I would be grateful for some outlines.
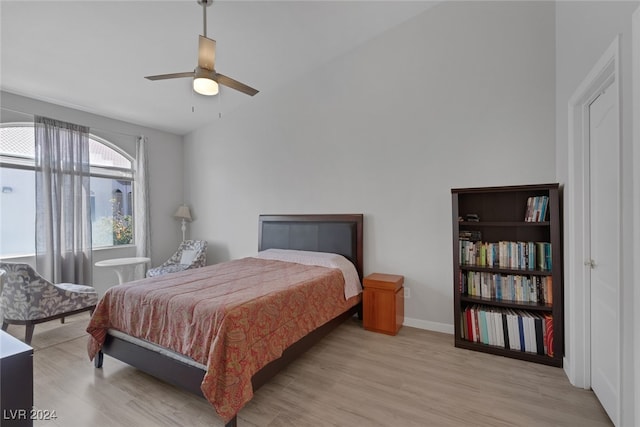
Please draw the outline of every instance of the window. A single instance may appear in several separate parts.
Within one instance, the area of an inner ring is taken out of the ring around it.
[[[27,255],[35,253],[35,148],[33,123],[7,123],[0,125],[0,185],[2,189],[0,196],[0,257]],[[94,135],[90,135],[89,146],[90,150],[92,243],[94,248],[133,244],[133,170],[132,159],[105,140]]]

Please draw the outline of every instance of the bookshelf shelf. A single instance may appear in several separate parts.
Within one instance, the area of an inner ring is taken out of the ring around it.
[[[499,274],[516,275],[524,275],[551,276],[554,272],[551,270],[519,269],[503,268],[490,267],[467,264],[463,264],[459,266],[460,270],[465,271],[482,271],[491,272]]]
[[[517,222],[518,221],[508,222],[484,221],[485,222],[463,221],[459,221],[459,225],[467,227],[549,227],[550,225],[549,221],[539,222],[523,222],[525,221]]]
[[[554,366],[561,367],[564,353],[562,264],[560,184],[541,184],[516,186],[452,189],[452,198],[455,340],[456,347],[484,352]],[[462,218],[473,218],[479,221],[467,221]]]
[[[552,304],[546,304],[531,302],[519,302],[508,300],[498,300],[494,298],[489,298],[465,296],[461,296],[461,301],[466,303],[477,304],[483,304],[498,307],[536,311],[548,312],[552,312],[553,306]]]
[[[456,347],[477,351],[523,360],[552,366],[561,367],[555,359],[547,357],[548,358],[542,358],[534,354],[523,352],[514,352],[510,350],[507,350],[501,347],[474,343],[466,341],[456,342]]]

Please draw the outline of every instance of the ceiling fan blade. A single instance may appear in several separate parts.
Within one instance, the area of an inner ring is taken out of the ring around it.
[[[214,70],[215,62],[215,57],[216,41],[200,35],[199,38],[198,63],[199,67],[212,71]]]
[[[221,74],[217,74],[217,81],[218,83],[244,93],[248,95],[253,96],[259,92],[259,91],[244,84],[240,82],[228,77]]]
[[[167,74],[150,76],[146,76],[145,78],[153,81],[157,80],[170,79],[179,78],[194,77],[194,72],[192,71],[190,72],[186,72]]]

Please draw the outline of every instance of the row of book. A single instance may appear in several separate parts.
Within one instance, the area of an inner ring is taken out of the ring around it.
[[[464,240],[459,240],[459,255],[460,263],[464,265],[472,265],[486,267],[517,269],[542,270],[552,270],[552,250],[551,243],[547,242],[522,242],[510,241],[488,242]]]
[[[505,348],[510,350],[525,352],[552,357],[554,356],[553,345],[553,316],[549,313],[538,313],[519,310],[505,309],[476,305],[465,307],[461,314],[461,338],[468,341]]]
[[[459,290],[462,295],[494,299],[500,301],[527,302],[546,304],[553,304],[553,293],[552,276],[546,276],[504,275],[487,272],[468,271],[466,272],[460,271],[459,284]]]
[[[546,216],[548,208],[549,196],[535,196],[528,198],[524,222],[541,222],[545,221]]]

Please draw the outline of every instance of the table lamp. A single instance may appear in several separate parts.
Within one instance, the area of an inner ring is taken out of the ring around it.
[[[192,220],[189,208],[185,205],[181,205],[174,214],[174,218],[181,219],[181,228],[183,236],[183,242],[186,238],[186,221],[191,222]]]

